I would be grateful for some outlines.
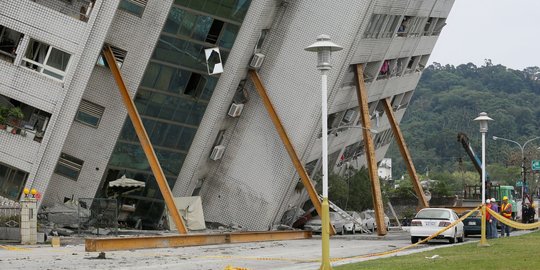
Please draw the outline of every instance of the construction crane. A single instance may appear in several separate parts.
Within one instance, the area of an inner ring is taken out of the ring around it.
[[[496,185],[492,184],[488,174],[486,171],[486,196],[496,198],[498,202],[501,202],[503,197],[508,197],[510,202],[512,205],[512,214],[514,218],[517,211],[517,205],[514,199],[514,187],[510,186]],[[471,160],[474,166],[480,175],[481,177],[482,171],[482,163],[480,159],[476,154],[473,149],[470,143],[468,136],[464,133],[460,132],[457,136],[457,140],[462,146]],[[474,206],[478,205],[481,191],[480,186],[477,185],[473,186],[464,186],[464,197],[463,206]],[[472,204],[467,204],[466,200],[467,200]]]

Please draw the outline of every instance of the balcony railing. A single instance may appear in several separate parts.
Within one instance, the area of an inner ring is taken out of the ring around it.
[[[81,21],[87,22],[90,16],[96,1],[97,0],[32,0],[32,1],[64,14],[68,16],[72,17]]]

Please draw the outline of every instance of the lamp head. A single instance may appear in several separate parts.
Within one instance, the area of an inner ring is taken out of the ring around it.
[[[339,51],[343,49],[342,47],[330,41],[330,36],[322,34],[317,37],[317,41],[311,45],[305,48],[306,51],[317,52],[318,58],[318,62],[317,66],[319,70],[329,70],[332,66],[330,62],[331,60],[331,52],[335,51]]]
[[[478,117],[474,119],[474,121],[478,121],[480,125],[480,132],[482,133],[486,133],[488,130],[488,121],[492,121],[493,119],[489,117],[488,117],[487,113],[483,112],[481,112]]]

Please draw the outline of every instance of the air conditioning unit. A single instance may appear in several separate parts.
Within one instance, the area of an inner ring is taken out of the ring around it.
[[[240,104],[232,103],[232,104],[229,109],[228,114],[231,117],[237,117],[241,115],[244,105],[245,104]]]
[[[259,53],[255,53],[252,58],[250,62],[249,67],[252,69],[258,69],[262,66],[265,56],[264,54]]]
[[[218,160],[222,158],[223,155],[225,150],[225,146],[221,145],[218,145],[213,148],[213,149],[210,156],[210,159],[214,160]]]
[[[342,119],[342,122],[347,123],[347,124],[353,122],[355,120],[356,116],[356,111],[354,110],[347,110]]]

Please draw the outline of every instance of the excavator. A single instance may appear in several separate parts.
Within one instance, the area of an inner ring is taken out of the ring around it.
[[[512,216],[514,220],[517,211],[517,205],[514,198],[515,190],[513,186],[497,185],[492,183],[488,174],[486,171],[486,198],[495,198],[497,202],[501,202],[503,197],[507,196],[509,201],[512,205]],[[464,186],[464,189],[462,207],[475,207],[482,203],[481,200],[481,185],[474,185],[470,186]],[[462,146],[474,165],[481,178],[482,170],[482,163],[480,158],[476,154],[471,146],[468,136],[464,133],[460,132],[457,136],[457,140]]]

